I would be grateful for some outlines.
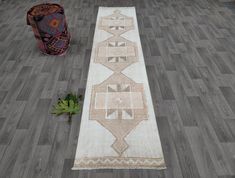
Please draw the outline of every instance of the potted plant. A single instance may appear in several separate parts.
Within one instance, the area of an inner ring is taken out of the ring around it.
[[[71,93],[68,93],[63,99],[59,98],[57,104],[53,106],[52,114],[55,114],[57,116],[64,114],[68,115],[68,122],[70,123],[72,119],[72,116],[76,114],[80,113],[81,109],[80,103],[79,102],[82,98],[82,96],[80,94],[79,96],[75,94]]]

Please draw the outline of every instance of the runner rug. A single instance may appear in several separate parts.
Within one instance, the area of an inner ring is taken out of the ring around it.
[[[115,8],[101,7],[99,9],[94,37],[86,90],[83,110],[80,131],[73,170],[82,169],[164,169],[165,165],[157,126],[148,82],[143,55],[138,29],[136,14],[134,7]]]

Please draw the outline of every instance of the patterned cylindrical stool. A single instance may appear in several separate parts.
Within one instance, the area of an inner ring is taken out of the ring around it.
[[[70,35],[67,28],[67,24],[65,19],[64,10],[60,5],[56,4],[52,4],[46,3],[47,4],[43,4],[37,5],[31,8],[27,13],[27,24],[32,26],[33,31],[38,43],[40,50],[44,53],[52,55],[64,55],[68,47],[70,39]]]

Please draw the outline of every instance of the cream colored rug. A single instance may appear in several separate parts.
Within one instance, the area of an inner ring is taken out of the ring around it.
[[[161,169],[165,168],[165,164],[163,155],[157,126],[150,92],[139,35],[135,9],[134,7],[116,8],[100,7],[98,13],[90,65],[88,77],[83,110],[79,137],[73,170],[80,169]]]

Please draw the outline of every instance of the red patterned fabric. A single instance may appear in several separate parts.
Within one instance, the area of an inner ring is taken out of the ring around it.
[[[32,26],[33,31],[36,39],[37,39],[38,45],[41,51],[44,53],[52,55],[63,55],[66,51],[68,47],[70,39],[70,37],[69,33],[67,29],[67,24],[65,19],[64,10],[60,5],[56,4],[52,4],[46,3],[47,4],[43,4],[37,5],[31,8],[27,13],[27,24]]]

